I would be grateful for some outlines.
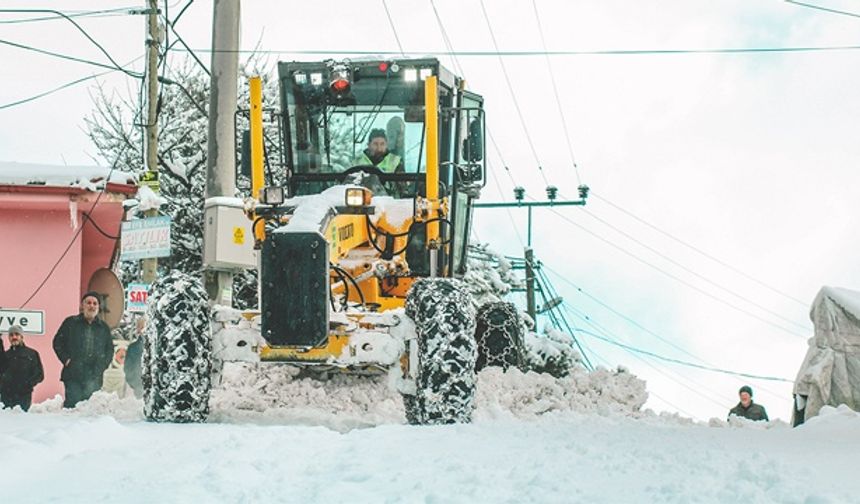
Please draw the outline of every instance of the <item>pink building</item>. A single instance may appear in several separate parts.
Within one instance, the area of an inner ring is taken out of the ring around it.
[[[0,280],[0,312],[7,317],[0,322],[4,345],[8,346],[6,331],[11,323],[9,318],[22,311],[44,311],[42,334],[32,333],[38,328],[35,321],[28,321],[29,328],[25,327],[25,343],[39,352],[45,369],[45,379],[34,391],[34,404],[63,391],[59,378],[61,366],[52,349],[53,337],[64,318],[78,313],[81,294],[86,292],[90,278],[97,269],[112,267],[119,257],[119,234],[124,212],[123,201],[133,196],[137,190],[133,175],[100,167],[72,167],[0,162]]]

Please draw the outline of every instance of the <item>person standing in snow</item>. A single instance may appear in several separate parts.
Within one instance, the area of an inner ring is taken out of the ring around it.
[[[748,385],[744,385],[739,390],[739,394],[740,402],[733,408],[729,411],[729,418],[733,415],[749,419],[755,421],[770,421],[764,407],[758,404],[753,403],[752,398],[752,389]]]
[[[110,329],[106,323],[98,317],[100,309],[100,294],[90,291],[83,295],[81,302],[80,313],[64,320],[53,340],[53,348],[63,367],[61,376],[65,389],[64,407],[69,408],[75,407],[78,402],[89,399],[95,391],[102,388],[104,371],[109,367],[113,357],[114,348]]]
[[[12,408],[19,405],[23,411],[28,411],[32,401],[33,388],[44,379],[43,368],[40,357],[37,351],[25,346],[23,339],[23,329],[17,325],[12,325],[8,332],[9,350],[4,352],[2,342],[0,340],[0,400],[6,408]]]

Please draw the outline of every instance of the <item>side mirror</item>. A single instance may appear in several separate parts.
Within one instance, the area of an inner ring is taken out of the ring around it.
[[[472,163],[480,161],[483,159],[484,144],[482,123],[479,118],[475,118],[470,122],[468,135],[464,142],[463,149],[464,157],[467,161]]]
[[[250,130],[246,129],[242,133],[240,157],[240,174],[245,176],[250,179],[252,175],[251,164],[251,147]]]

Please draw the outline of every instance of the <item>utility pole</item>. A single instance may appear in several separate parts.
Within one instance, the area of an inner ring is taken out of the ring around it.
[[[535,331],[537,322],[536,316],[535,287],[534,255],[533,250],[530,246],[527,246],[524,251],[526,283],[527,303],[527,312],[535,324]]]
[[[146,82],[147,86],[146,152],[146,166],[149,176],[157,180],[158,168],[158,127],[157,123],[158,79],[158,50],[160,43],[160,37],[158,23],[158,0],[148,0],[149,12],[147,18],[148,31],[146,41],[147,61]],[[156,281],[158,258],[148,258],[142,260],[142,279],[144,283],[150,284]],[[159,209],[152,209],[145,213],[145,217],[156,217]]]
[[[206,198],[225,196],[233,198],[235,191],[235,142],[234,119],[238,97],[238,56],[240,32],[240,0],[213,0],[213,23],[208,136]],[[229,271],[207,269],[205,273],[206,289],[211,302],[227,306],[232,306],[232,295],[233,273]]]
[[[548,201],[524,202],[525,190],[521,187],[514,188],[516,202],[506,202],[474,203],[474,208],[527,208],[528,215],[527,244],[524,251],[526,278],[527,312],[534,322],[537,322],[536,316],[535,283],[534,252],[531,247],[532,239],[532,207],[573,206],[585,206],[589,190],[588,186],[582,185],[578,188],[580,199],[571,201],[557,201],[558,189],[552,185],[546,188]]]

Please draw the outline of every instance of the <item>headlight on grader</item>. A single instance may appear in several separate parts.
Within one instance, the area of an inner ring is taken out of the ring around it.
[[[352,187],[346,189],[346,195],[345,202],[348,207],[355,207],[370,206],[372,195],[369,189],[361,187]]]
[[[283,187],[270,186],[261,187],[259,194],[259,199],[261,203],[268,205],[277,206],[282,204],[285,200]]]

